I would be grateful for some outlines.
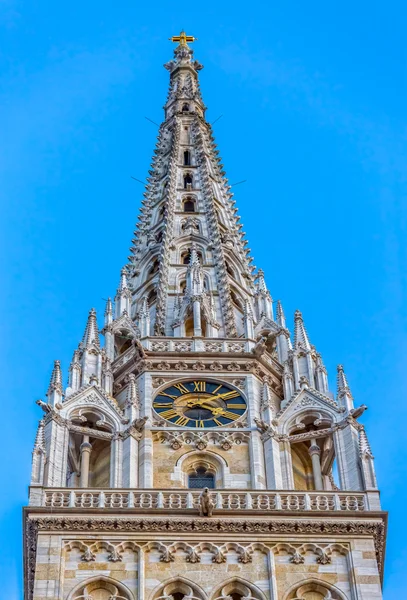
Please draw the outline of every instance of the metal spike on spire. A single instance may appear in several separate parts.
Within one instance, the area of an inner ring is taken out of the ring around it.
[[[294,340],[294,347],[300,345],[307,350],[311,350],[311,346],[309,340],[304,324],[302,314],[299,310],[295,310],[295,315]]]
[[[97,323],[96,311],[93,307],[89,312],[88,318],[84,333],[82,340],[82,344],[85,349],[92,347],[90,346],[95,346],[100,349],[100,344],[98,328]]]

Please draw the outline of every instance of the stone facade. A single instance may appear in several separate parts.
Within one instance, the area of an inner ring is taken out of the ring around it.
[[[358,421],[366,406],[356,407],[342,366],[338,367],[336,396],[329,390],[327,373],[320,354],[310,342],[300,311],[295,312],[292,338],[280,301],[275,312],[262,270],[255,270],[205,112],[198,81],[200,66],[188,45],[194,39],[181,33],[172,61],[165,65],[170,73],[170,89],[128,262],[123,269],[114,302],[108,299],[103,328],[99,332],[96,311],[90,310],[83,337],[70,364],[68,388],[63,388],[60,362],[56,360],[45,402],[37,401],[43,411],[34,446],[29,506],[25,508],[25,600],[365,600],[380,599],[387,514],[381,511],[372,453],[363,425]]]

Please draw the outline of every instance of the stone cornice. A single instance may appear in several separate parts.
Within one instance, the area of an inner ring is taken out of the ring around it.
[[[251,519],[231,518],[154,518],[134,517],[129,515],[125,517],[109,516],[103,508],[105,516],[84,516],[48,515],[41,509],[24,508],[25,523],[24,538],[26,596],[27,600],[32,598],[36,559],[37,537],[39,533],[50,532],[61,534],[71,534],[76,531],[81,534],[114,532],[133,533],[138,534],[143,533],[150,534],[154,533],[179,535],[180,534],[233,534],[263,536],[283,535],[285,539],[291,535],[298,536],[308,535],[344,537],[367,536],[373,538],[379,570],[382,576],[384,559],[387,513],[382,512],[370,513],[363,519],[360,514],[352,520],[347,514],[345,519],[326,519],[322,513],[316,519],[303,518],[298,514],[294,520],[291,513],[285,517],[281,515],[276,518]]]

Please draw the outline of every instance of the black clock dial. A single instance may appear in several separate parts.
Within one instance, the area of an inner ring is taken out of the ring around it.
[[[244,414],[247,408],[246,402],[240,393],[228,385],[221,382],[201,380],[191,380],[173,384],[158,393],[153,402],[153,407],[158,414],[175,425],[204,428],[211,427],[217,427],[229,424],[238,419]]]

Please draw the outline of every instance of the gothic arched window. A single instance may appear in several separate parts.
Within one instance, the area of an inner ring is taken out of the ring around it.
[[[191,198],[187,197],[183,202],[183,211],[186,212],[195,212],[195,201]]]
[[[184,177],[184,189],[188,189],[188,186],[192,187],[193,182],[193,178],[191,174],[189,173],[187,173]]]
[[[159,263],[157,259],[155,259],[150,269],[148,274],[149,274],[150,276],[158,272],[159,267]]]
[[[210,489],[215,489],[215,478],[214,474],[209,472],[204,466],[196,468],[195,472],[190,473],[188,477],[188,487],[191,489],[202,489],[206,487]]]
[[[182,107],[182,112],[189,112],[190,108],[189,110],[189,106],[186,102]]]
[[[157,298],[157,294],[154,288],[149,294],[147,300],[148,301],[148,305],[150,306],[155,303]]]
[[[191,155],[189,151],[187,150],[185,151],[184,152],[184,165],[186,166],[190,166],[191,164]]]

